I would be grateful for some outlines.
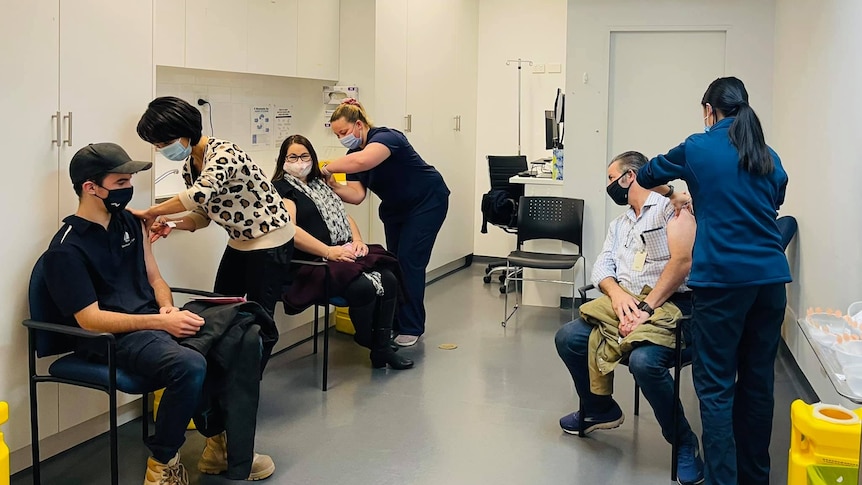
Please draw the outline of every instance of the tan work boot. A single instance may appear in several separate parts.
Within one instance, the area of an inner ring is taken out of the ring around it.
[[[206,439],[206,445],[198,464],[198,468],[201,473],[208,474],[219,474],[224,472],[228,469],[226,442],[226,433],[224,431],[218,435]],[[253,458],[250,475],[246,480],[261,480],[267,478],[273,474],[275,470],[275,465],[270,456],[254,453]]]
[[[188,476],[184,467],[180,462],[180,456],[178,452],[166,465],[151,457],[148,459],[144,485],[189,485]]]

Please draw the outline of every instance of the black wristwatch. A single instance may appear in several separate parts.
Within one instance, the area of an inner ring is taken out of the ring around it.
[[[654,314],[654,309],[645,301],[641,301],[637,306],[638,309],[647,313],[651,316],[655,315]]]
[[[673,195],[674,191],[674,186],[670,184],[666,184],[669,189],[669,190],[665,195],[664,193],[664,197],[670,198]]]

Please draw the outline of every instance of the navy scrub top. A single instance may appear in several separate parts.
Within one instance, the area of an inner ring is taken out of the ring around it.
[[[645,188],[651,188],[676,179],[683,179],[687,184],[693,200],[697,225],[692,264],[688,287],[732,288],[791,282],[791,277],[776,219],[778,210],[783,203],[788,177],[777,154],[770,147],[769,152],[774,162],[774,170],[769,175],[756,175],[741,169],[739,162],[739,154],[729,137],[729,129],[735,118],[729,117],[715,123],[708,132],[691,135],[684,142],[667,153],[656,157],[638,171],[637,183]]]
[[[391,156],[370,170],[347,175],[347,180],[360,182],[380,198],[379,217],[384,222],[400,222],[407,219],[411,211],[430,198],[447,197],[450,192],[441,175],[434,167],[426,163],[411,145],[404,134],[397,130],[381,127],[375,127],[368,132],[366,145],[372,143],[381,143],[391,151]],[[348,150],[348,154],[362,150],[358,149]]]

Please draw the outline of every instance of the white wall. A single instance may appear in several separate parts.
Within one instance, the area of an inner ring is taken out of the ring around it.
[[[656,31],[727,30],[727,41],[725,74],[738,76],[745,82],[753,104],[769,136],[771,125],[772,101],[774,4],[772,0],[729,0],[721,2],[705,0],[568,0],[566,87],[565,193],[585,200],[584,248],[588,261],[593,261],[602,244],[609,221],[606,215],[606,206],[612,204],[605,192],[606,165],[612,154],[608,153],[608,103],[610,32],[615,31]],[[642,119],[644,123],[661,123],[662,113],[638,113],[631,114]],[[690,134],[682,132],[668,138],[665,144],[668,150]],[[699,96],[690,100],[692,117],[699,117]],[[662,79],[644,78],[643,83],[661,83]],[[651,157],[657,153],[644,153]]]
[[[544,110],[552,110],[557,88],[565,88],[566,24],[566,0],[538,0],[527,2],[520,0],[481,0],[479,4],[478,49],[478,79],[476,175],[474,255],[504,256],[515,247],[515,238],[492,226],[485,235],[479,232],[481,220],[480,209],[481,195],[490,190],[486,155],[514,155],[518,153],[518,77],[516,64],[505,65],[507,60],[520,58],[530,60],[537,64],[562,64],[562,72],[558,74],[533,74],[530,66],[524,65],[521,81],[521,151],[529,161],[552,156],[545,147]]]
[[[830,307],[845,310],[850,303],[862,299],[862,254],[859,249],[862,238],[862,227],[856,215],[862,203],[859,181],[862,176],[860,137],[862,102],[862,65],[857,48],[862,44],[862,33],[857,29],[862,17],[862,3],[837,0],[779,0],[776,7],[774,110],[773,136],[767,140],[780,155],[790,178],[785,205],[780,212],[796,216],[799,224],[799,234],[791,259],[794,282],[789,288],[789,309],[797,315],[804,315],[809,306]],[[800,340],[792,315],[785,327],[785,339],[817,392],[824,401],[835,402],[837,398],[830,384],[824,379],[807,343]]]

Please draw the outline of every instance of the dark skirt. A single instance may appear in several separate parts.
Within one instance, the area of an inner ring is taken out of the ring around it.
[[[371,244],[368,248],[368,254],[354,262],[327,261],[330,277],[329,297],[343,296],[347,287],[363,273],[388,269],[395,275],[399,282],[399,300],[403,295],[403,288],[401,271],[397,258],[379,245]],[[325,270],[321,267],[302,265],[294,265],[292,276],[292,284],[283,297],[286,313],[297,314],[315,303],[323,303],[324,297]]]

